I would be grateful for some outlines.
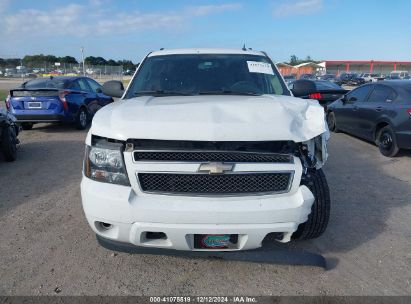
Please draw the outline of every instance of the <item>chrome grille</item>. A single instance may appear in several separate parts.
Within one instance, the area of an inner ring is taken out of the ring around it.
[[[202,174],[198,173],[194,174],[178,173],[138,173],[138,177],[141,188],[143,192],[188,195],[192,194],[197,195],[228,195],[245,194],[280,193],[288,191],[292,181],[292,172],[268,172],[266,173],[246,173],[214,174]]]
[[[290,154],[268,153],[240,152],[202,151],[134,151],[134,161],[171,161],[194,162],[229,162],[242,163],[246,162],[255,163],[292,163],[293,159]]]

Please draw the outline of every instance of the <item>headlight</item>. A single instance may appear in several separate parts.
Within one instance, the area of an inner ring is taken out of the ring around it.
[[[112,143],[103,141],[91,146],[86,145],[84,164],[84,173],[87,177],[97,181],[130,186],[123,158],[123,144],[119,143]]]

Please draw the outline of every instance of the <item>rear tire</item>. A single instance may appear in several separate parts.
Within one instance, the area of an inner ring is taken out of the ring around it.
[[[397,142],[396,137],[394,132],[390,126],[384,126],[378,133],[377,140],[377,144],[379,148],[381,154],[387,157],[393,157],[399,152],[399,148]]]
[[[333,112],[329,112],[327,116],[327,122],[329,130],[335,133],[338,133],[339,131],[339,130],[336,123],[335,114]]]
[[[23,130],[31,130],[33,127],[33,123],[22,123],[21,126]]]
[[[4,157],[7,162],[11,162],[16,160],[17,158],[17,138],[15,128],[12,126],[3,127],[3,128],[1,136],[1,149],[3,153]]]
[[[304,223],[300,224],[296,232],[292,235],[292,239],[305,240],[317,238],[325,232],[328,224],[330,213],[330,203],[331,205],[329,188],[324,174],[321,169],[315,170],[316,169],[308,171],[307,177],[302,183],[302,185],[306,185],[314,195],[315,200],[311,208],[311,212],[308,217],[308,220]]]
[[[82,130],[86,129],[88,122],[88,114],[86,110],[87,109],[81,108],[80,109],[77,115],[75,123],[76,127],[78,130]]]

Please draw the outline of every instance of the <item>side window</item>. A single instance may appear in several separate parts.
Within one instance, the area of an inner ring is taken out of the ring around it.
[[[386,86],[381,85],[377,85],[370,95],[367,101],[370,102],[386,102],[388,99],[393,100],[393,95],[395,99],[395,92],[390,88]]]
[[[97,89],[101,89],[101,85],[99,84],[95,81],[91,79],[87,79],[87,81],[89,85],[90,86],[92,91],[95,93],[97,92]]]
[[[372,86],[368,85],[360,87],[356,89],[355,89],[347,95],[347,98],[349,102],[361,102],[365,100],[365,99],[369,93]]]
[[[70,89],[78,91],[82,90],[81,89],[79,85],[78,81],[75,81],[71,83],[70,88]]]
[[[77,80],[78,85],[81,91],[90,92],[91,92],[91,90],[84,78],[83,80],[82,78]]]

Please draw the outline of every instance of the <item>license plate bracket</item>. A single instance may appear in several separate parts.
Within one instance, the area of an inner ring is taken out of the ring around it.
[[[27,104],[29,109],[42,109],[42,103],[40,102],[28,102]]]
[[[220,250],[223,249],[238,249],[238,234],[194,234],[194,249]]]

